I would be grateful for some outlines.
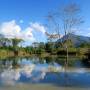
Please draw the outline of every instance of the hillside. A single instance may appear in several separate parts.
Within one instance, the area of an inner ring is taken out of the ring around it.
[[[73,43],[75,46],[79,46],[80,45],[83,43],[90,43],[90,37],[83,36],[79,35],[72,34],[68,34],[68,35],[62,37],[61,39],[57,40],[57,42],[62,42],[60,41],[64,42],[68,36],[68,40],[69,38]]]

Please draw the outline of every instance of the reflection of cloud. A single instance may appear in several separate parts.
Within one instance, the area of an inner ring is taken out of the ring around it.
[[[81,68],[73,70],[76,71],[78,73],[85,73],[86,72],[85,68]],[[72,70],[72,72],[73,72],[73,71]]]
[[[32,82],[36,82],[42,79],[44,79],[45,75],[46,75],[46,71],[44,67],[44,69],[38,68],[37,70],[37,65],[33,64],[29,64],[31,65],[24,65],[21,72],[23,74],[28,78],[30,78]]]
[[[27,64],[21,64],[21,66],[19,68],[15,69],[10,68],[11,66],[7,69],[2,72],[0,76],[1,82],[6,85],[11,85],[16,84],[16,81],[20,81],[20,77],[23,75],[25,76],[23,77],[30,79],[31,82],[37,82],[44,79],[46,75],[47,72],[58,72],[63,69],[62,68],[62,67],[55,63],[53,64],[55,65],[51,65],[43,64],[44,65],[40,64],[39,65],[37,64],[29,63]]]
[[[22,68],[16,69],[8,69],[3,71],[0,76],[1,79],[3,84],[7,85],[11,85],[15,84],[15,82],[19,80],[21,76],[21,73],[25,74],[26,77],[30,77],[32,72],[34,68],[34,67],[33,63],[32,65],[28,66],[30,65],[24,66]]]
[[[48,67],[48,71],[51,72],[60,72],[64,71],[64,68],[57,63],[53,63],[53,65],[49,65]]]
[[[20,72],[17,70],[10,69],[12,70],[9,69],[7,70],[5,70],[5,71],[1,73],[1,77],[2,83],[6,84],[7,85],[13,85],[15,82],[16,81],[20,78]]]
[[[31,65],[24,65],[21,72],[22,73],[28,78],[32,76],[32,74],[31,74],[35,67],[35,65],[33,64]]]
[[[46,72],[42,71],[40,71],[32,73],[31,81],[32,80],[34,82],[38,82],[40,80],[44,79],[45,75],[46,77]]]

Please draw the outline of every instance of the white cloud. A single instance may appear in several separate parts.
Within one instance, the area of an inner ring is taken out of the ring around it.
[[[26,40],[35,41],[35,37],[33,35],[32,30],[34,30],[30,27],[27,27],[26,29],[21,32],[21,38]]]
[[[46,32],[45,28],[42,24],[38,23],[34,22],[36,23],[32,23],[27,27],[22,30],[21,26],[18,24],[17,24],[15,20],[10,20],[12,21],[4,22],[0,25],[0,34],[3,34],[5,37],[10,38],[16,38],[14,37],[22,39],[27,42],[29,43],[32,42],[36,41],[36,37],[38,40],[37,36],[38,38],[37,33],[39,33],[40,32],[44,34]],[[23,22],[22,19],[21,22]]]
[[[37,23],[30,23],[30,24],[33,29],[43,33],[44,35],[46,31],[46,30],[44,26],[42,24],[35,22]]]
[[[90,27],[89,27],[87,32],[87,36],[89,36],[90,38]]]
[[[16,24],[15,20],[13,20],[9,22],[5,22],[1,24],[0,29],[0,33],[6,36],[7,37],[11,38],[19,35],[20,30],[21,32],[21,27],[20,26]]]
[[[86,30],[90,30],[90,26],[89,28]]]
[[[86,36],[90,37],[90,33],[87,33]]]
[[[3,84],[8,85],[14,85],[15,84],[15,80],[16,82],[20,77],[21,76],[19,70],[18,70],[6,69],[8,70],[4,70],[1,74],[0,77]]]
[[[90,28],[88,27],[89,28],[84,28],[79,30],[77,33],[80,35],[86,36],[90,37]]]
[[[21,28],[18,24],[16,24],[15,20],[13,20],[11,21],[2,23],[0,26],[0,33],[4,35],[5,37],[10,38],[16,38],[14,37],[19,38],[20,38],[26,41],[27,40],[34,41],[35,39],[32,32],[32,28],[30,27],[28,27],[23,30]]]

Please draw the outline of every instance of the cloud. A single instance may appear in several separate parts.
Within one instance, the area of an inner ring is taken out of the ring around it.
[[[16,82],[20,77],[21,76],[19,70],[7,69],[8,70],[4,70],[4,72],[2,72],[0,76],[1,80],[2,83],[6,85],[14,85],[15,84],[15,80]]]
[[[34,23],[30,23],[30,24],[33,29],[43,33],[44,35],[46,31],[46,30],[44,26],[41,24],[36,22]]]
[[[20,31],[21,31],[21,27],[20,26],[16,24],[15,20],[13,20],[9,22],[5,22],[1,24],[0,29],[0,33],[9,38],[11,38],[19,35]]]
[[[90,37],[90,33],[87,33],[86,36]]]
[[[20,38],[26,41],[27,40],[34,41],[35,40],[35,36],[34,38],[32,31],[32,28],[29,26],[23,30],[21,28],[18,24],[17,25],[15,20],[13,20],[11,21],[2,23],[0,26],[0,34],[3,34],[5,37],[10,38],[16,38],[14,37],[19,38]]]
[[[78,33],[82,34],[81,35],[90,37],[90,27],[82,29],[81,28],[80,33],[78,30]]]
[[[6,38],[19,38],[24,40],[25,41],[27,42],[23,42],[27,44],[28,41],[29,44],[28,45],[32,42],[37,41],[38,37],[39,39],[38,33],[40,33],[40,32],[44,34],[44,35],[41,35],[42,38],[46,36],[45,35],[46,30],[44,26],[41,24],[36,22],[34,23],[30,23],[30,25],[23,29],[22,28],[19,24],[17,24],[15,20],[10,20],[12,21],[4,22],[1,24],[0,25],[0,34],[4,35]],[[20,22],[22,23],[24,21],[21,20]]]
[[[87,36],[89,36],[90,38],[90,27],[89,27],[87,32]]]
[[[90,27],[86,30],[89,30],[90,32]]]
[[[34,30],[30,27],[27,27],[25,30],[21,31],[21,38],[26,40],[27,42],[27,40],[31,41],[35,41],[36,40],[32,32]]]

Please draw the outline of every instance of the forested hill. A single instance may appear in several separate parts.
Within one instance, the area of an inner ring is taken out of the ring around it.
[[[57,42],[62,42],[60,41],[64,42],[68,36],[68,40],[69,38],[75,46],[78,46],[82,44],[83,43],[90,43],[90,37],[82,36],[73,34],[69,34],[67,35],[62,37],[61,39],[57,40]]]

